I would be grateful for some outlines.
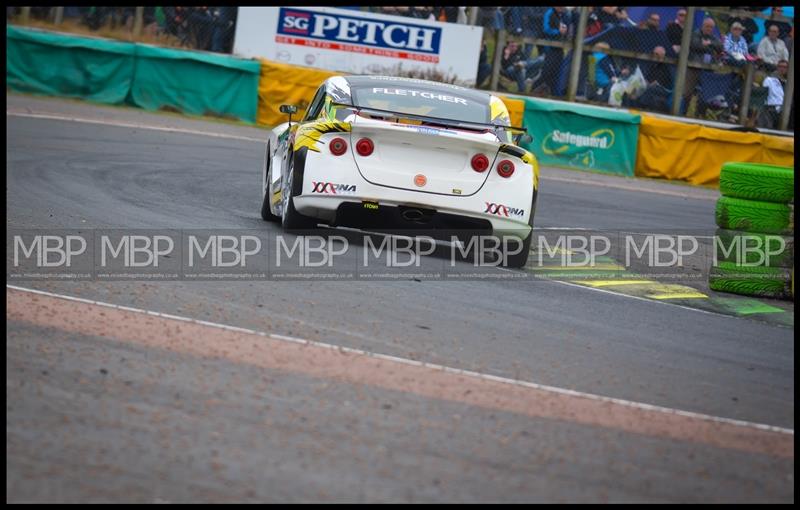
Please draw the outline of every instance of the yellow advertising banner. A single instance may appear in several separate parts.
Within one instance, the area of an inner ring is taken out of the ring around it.
[[[642,114],[639,135],[635,172],[636,176],[652,177],[682,180],[694,184],[718,184],[721,166],[728,161],[763,163],[785,166],[794,166],[794,139],[758,133],[740,132],[675,121]]]
[[[299,110],[298,115],[302,115],[317,89],[326,78],[340,74],[335,72],[274,62],[261,58],[261,71],[258,89],[257,120],[258,125],[274,126],[287,121],[287,116],[279,111],[281,104],[292,104],[298,106]]]

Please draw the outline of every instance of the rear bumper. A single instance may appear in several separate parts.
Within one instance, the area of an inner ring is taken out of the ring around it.
[[[512,236],[526,239],[531,229],[527,223],[529,211],[525,211],[524,221],[501,217],[494,214],[484,214],[455,207],[445,207],[408,201],[401,201],[384,198],[347,196],[347,197],[303,195],[294,198],[295,207],[301,214],[319,219],[332,225],[376,229],[395,229],[438,237],[448,233],[455,235],[468,232],[504,236]],[[369,208],[365,207],[365,203],[369,204]],[[373,204],[377,204],[376,210]]]
[[[533,196],[533,168],[519,161],[517,172],[507,179],[493,173],[489,175],[478,191],[471,195],[444,194],[427,192],[424,188],[410,189],[380,185],[367,181],[359,172],[352,157],[334,157],[324,152],[309,151],[306,156],[302,179],[302,193],[294,198],[294,205],[298,212],[331,224],[345,225],[366,221],[375,226],[383,221],[386,227],[435,230],[442,229],[476,229],[496,234],[527,238],[530,231],[529,221]],[[423,223],[402,221],[405,208],[418,208],[429,221]],[[366,202],[378,205],[377,211],[362,206]],[[407,179],[412,186],[413,173]]]

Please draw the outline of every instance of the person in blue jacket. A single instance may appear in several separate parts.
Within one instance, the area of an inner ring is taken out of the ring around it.
[[[548,46],[544,48],[544,59],[542,73],[540,77],[533,85],[534,91],[544,92],[555,95],[557,92],[557,87],[560,70],[564,55],[564,48]],[[549,8],[545,13],[543,19],[543,33],[545,38],[554,41],[565,42],[569,36],[569,25],[571,21],[569,13],[565,7],[558,6]],[[546,86],[546,91],[541,89]]]
[[[606,42],[599,42],[593,46],[593,55],[595,63],[594,89],[590,95],[592,100],[603,102],[607,102],[609,98],[610,88],[619,78],[620,73],[611,56],[604,52],[611,48]]]

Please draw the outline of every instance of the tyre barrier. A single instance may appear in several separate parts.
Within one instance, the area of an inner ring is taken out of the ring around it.
[[[715,247],[716,260],[720,262],[731,262],[739,265],[789,268],[793,267],[794,245],[793,237],[770,234],[722,229],[717,229],[715,234],[716,238]]]
[[[720,262],[718,266],[712,267],[709,277],[709,285],[712,290],[761,297],[788,299],[792,297],[792,270],[784,268],[777,268],[753,266],[743,266],[728,262]]]
[[[730,162],[723,164],[720,175],[720,191],[723,196],[752,200],[780,203],[786,203],[794,199],[794,171],[792,167],[784,167],[766,164]]]
[[[793,204],[788,204],[748,200],[723,196],[718,201],[716,207],[716,222],[719,227],[725,229],[783,235],[791,235],[793,231]]]
[[[731,162],[723,164],[720,174],[720,191],[722,195],[716,204],[715,217],[718,228],[714,239],[715,262],[709,274],[709,286],[712,290],[760,297],[784,299],[793,299],[794,231],[794,168],[763,164]]]

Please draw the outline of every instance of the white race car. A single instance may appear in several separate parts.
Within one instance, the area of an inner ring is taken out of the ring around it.
[[[390,227],[416,231],[468,231],[516,241],[504,244],[504,266],[521,267],[527,262],[537,196],[539,171],[535,156],[515,143],[528,136],[522,128],[511,127],[508,111],[501,99],[489,93],[452,85],[414,79],[377,76],[338,76],[327,79],[317,91],[301,120],[292,123],[291,115],[298,110],[294,105],[281,105],[281,112],[289,114],[289,121],[270,131],[262,174],[263,201],[261,215],[264,220],[281,221],[285,230],[294,231],[313,228],[319,223],[358,227]]]

